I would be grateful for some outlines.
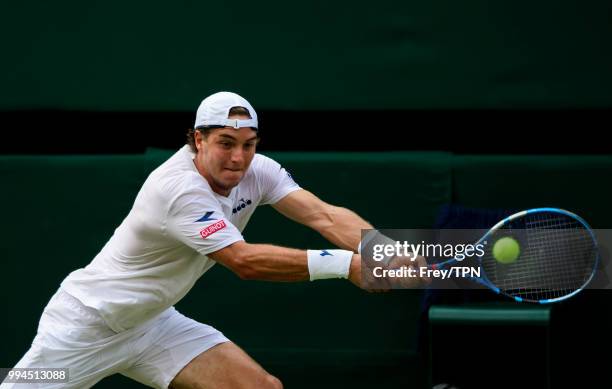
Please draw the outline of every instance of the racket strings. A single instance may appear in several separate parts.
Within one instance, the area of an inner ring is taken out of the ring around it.
[[[559,290],[574,289],[580,287],[587,278],[589,274],[589,269],[582,271],[583,277],[580,277],[580,268],[578,265],[581,261],[572,256],[568,256],[568,252],[583,252],[589,248],[571,247],[565,246],[562,248],[558,245],[551,245],[552,239],[548,238],[544,238],[539,241],[531,241],[529,247],[520,262],[521,266],[517,266],[513,271],[506,272],[505,276],[508,281],[505,286],[508,289],[524,288],[527,287],[536,288],[540,287],[550,290]]]
[[[583,287],[590,278],[597,260],[596,245],[590,233],[582,223],[571,217],[556,213],[542,212],[523,216],[506,224],[492,234],[493,242],[504,236],[510,236],[518,240],[522,251],[517,261],[510,264],[501,264],[494,259],[489,249],[483,258],[482,265],[488,279],[505,293],[512,296],[534,301],[561,297]]]

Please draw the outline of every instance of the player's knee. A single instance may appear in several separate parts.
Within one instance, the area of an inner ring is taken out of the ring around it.
[[[283,389],[283,385],[281,381],[276,377],[269,374],[268,374],[265,381],[266,383],[266,388],[269,389]]]

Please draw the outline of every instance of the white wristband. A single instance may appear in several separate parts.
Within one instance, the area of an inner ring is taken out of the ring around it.
[[[333,249],[334,250],[307,250],[308,266],[311,281],[322,279],[337,278],[348,278],[350,265],[352,260],[353,251]]]

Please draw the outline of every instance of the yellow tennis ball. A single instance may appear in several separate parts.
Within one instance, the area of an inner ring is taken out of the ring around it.
[[[518,242],[514,239],[510,237],[504,237],[498,240],[497,240],[493,247],[493,257],[500,263],[504,264],[508,264],[512,263],[516,261],[520,254],[520,246]]]

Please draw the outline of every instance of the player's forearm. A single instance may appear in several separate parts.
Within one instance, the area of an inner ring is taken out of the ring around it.
[[[305,190],[298,190],[288,195],[274,205],[275,209],[291,219],[315,230],[336,246],[346,250],[357,251],[361,236],[361,229],[372,229],[372,226],[354,212],[346,208],[334,206],[324,202],[311,193]]]
[[[359,256],[350,251],[338,250],[301,250],[266,244],[249,244],[243,241],[239,241],[216,252],[209,254],[211,258],[227,267],[243,279],[273,281],[299,281],[326,278],[350,278],[352,282],[356,282],[354,278],[349,276],[358,276],[358,268]]]
[[[313,227],[316,230],[328,240],[340,248],[356,252],[361,238],[361,229],[373,229],[372,225],[370,224],[354,212],[348,209],[334,206],[330,206],[323,215],[320,216],[317,222]]]
[[[238,258],[236,266],[237,270],[236,273],[242,278],[247,279],[271,281],[300,281],[309,279],[307,255],[306,251],[266,244],[250,244],[249,249],[244,251]]]

